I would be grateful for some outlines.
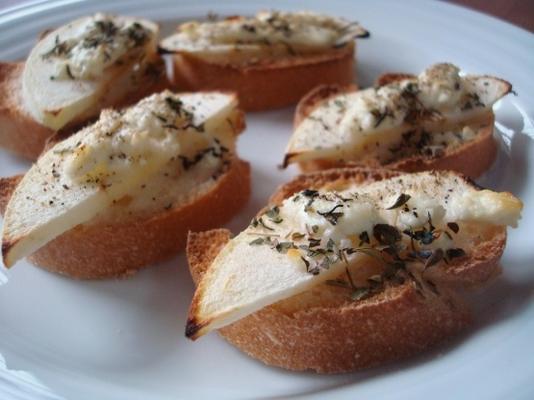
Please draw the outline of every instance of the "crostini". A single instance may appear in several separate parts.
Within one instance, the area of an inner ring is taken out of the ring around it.
[[[437,171],[408,174],[387,170],[344,168],[306,174],[283,186],[274,194],[268,206],[259,213],[245,230],[231,240],[229,231],[222,229],[190,234],[187,249],[191,273],[197,285],[187,322],[186,335],[193,340],[217,328],[224,338],[249,355],[271,365],[294,370],[312,370],[322,373],[347,372],[395,360],[421,351],[458,333],[470,322],[470,309],[463,301],[459,290],[483,284],[499,273],[498,263],[506,243],[506,226],[516,226],[522,207],[522,202],[510,194],[481,189],[462,175],[453,172]]]
[[[215,89],[237,91],[243,109],[252,111],[281,107],[296,103],[304,94],[319,84],[349,84],[355,80],[354,56],[355,52],[355,38],[369,37],[369,33],[358,24],[343,19],[310,12],[295,12],[263,11],[252,17],[233,16],[220,20],[201,22],[188,22],[179,26],[175,34],[163,40],[160,45],[163,52],[173,54],[173,83],[178,90],[194,90]]]
[[[142,267],[169,257],[184,248],[188,231],[218,227],[232,217],[247,202],[250,192],[250,166],[236,156],[235,149],[237,134],[244,130],[244,113],[238,108],[236,95],[217,92],[175,94],[165,91],[141,100],[138,104],[122,111],[104,110],[98,121],[55,145],[45,152],[24,176],[0,180],[1,205],[5,206],[2,239],[2,258],[8,268],[26,255],[33,264],[76,278],[106,278],[128,274]]]
[[[159,29],[156,24],[145,19],[101,14],[97,14],[78,19],[44,34],[31,51],[25,62],[0,62],[0,88],[4,94],[0,102],[0,146],[27,158],[34,159],[40,154],[48,137],[58,130],[71,130],[97,117],[101,110],[108,107],[119,107],[134,103],[152,93],[160,91],[169,86],[166,77],[164,63],[157,50]]]
[[[318,87],[302,99],[297,109],[294,124],[294,131],[286,150],[284,165],[298,163],[303,172],[353,164],[377,168],[384,167],[411,172],[426,170],[455,170],[471,177],[477,177],[490,168],[497,154],[497,144],[493,135],[494,117],[492,105],[512,90],[511,84],[501,79],[484,75],[459,75],[459,68],[451,64],[435,64],[416,77],[404,74],[387,74],[378,79],[378,86],[364,90],[358,90],[353,87]]]

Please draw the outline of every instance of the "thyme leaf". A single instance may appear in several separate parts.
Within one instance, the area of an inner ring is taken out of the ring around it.
[[[411,197],[410,195],[402,193],[403,194],[400,194],[392,206],[391,206],[385,209],[387,210],[390,210],[395,209],[404,205]]]

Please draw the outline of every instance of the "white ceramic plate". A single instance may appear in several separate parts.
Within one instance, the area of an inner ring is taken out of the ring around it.
[[[170,29],[177,20],[205,16],[209,10],[223,15],[252,12],[267,7],[290,9],[308,8],[357,20],[372,32],[371,39],[359,41],[358,70],[361,85],[368,85],[383,71],[418,72],[437,61],[452,61],[468,72],[493,74],[511,81],[519,96],[510,96],[496,106],[498,126],[503,136],[498,162],[479,182],[492,188],[509,190],[524,199],[525,207],[520,228],[509,233],[509,244],[502,261],[505,272],[492,287],[472,297],[478,312],[475,327],[454,342],[412,360],[354,374],[331,376],[289,372],[265,366],[243,355],[213,333],[194,343],[183,338],[184,323],[193,288],[183,256],[142,272],[128,280],[100,282],[79,282],[63,278],[21,262],[11,270],[0,272],[0,351],[8,366],[0,364],[0,399],[77,399],[273,398],[282,397],[409,399],[428,397],[435,399],[465,398],[516,399],[534,398],[534,364],[533,351],[534,321],[534,163],[533,129],[534,101],[534,36],[504,22],[444,3],[423,1],[350,2],[341,0],[296,2],[282,2],[193,0],[177,2],[172,0],[60,1],[38,2],[0,13],[0,60],[22,59],[33,44],[37,33],[78,16],[101,10],[137,15],[158,20]],[[248,207],[229,226],[235,230],[242,229],[276,186],[291,177],[296,171],[281,172],[276,168],[291,130],[292,109],[247,115],[248,129],[240,139],[239,152],[253,164],[253,197]],[[29,164],[0,150],[0,176],[23,172]]]

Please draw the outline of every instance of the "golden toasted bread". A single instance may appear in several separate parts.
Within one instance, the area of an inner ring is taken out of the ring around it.
[[[173,69],[173,82],[178,90],[197,90],[208,89],[236,91],[245,110],[252,111],[276,108],[294,104],[306,93],[319,84],[349,84],[356,79],[354,66],[355,48],[354,37],[368,37],[369,33],[356,23],[325,15],[308,12],[286,12],[270,11],[258,13],[255,17],[232,16],[221,20],[201,22],[192,21],[179,26],[176,34],[163,40],[160,46],[164,52],[172,53]]]
[[[392,73],[384,74],[377,79],[376,88],[360,91],[354,85],[322,85],[313,89],[300,100],[294,118],[294,133],[287,147],[283,165],[297,162],[303,172],[346,166],[358,166],[374,168],[387,168],[410,172],[429,170],[453,170],[475,178],[489,169],[496,158],[497,144],[493,134],[494,118],[490,105],[511,91],[511,84],[499,78],[473,75],[462,79],[454,85],[446,79],[453,79],[456,67],[451,64],[438,64],[429,68],[418,77],[408,74]],[[439,101],[435,104],[429,98],[437,98],[437,93],[429,94],[433,90],[438,90],[438,80],[445,85]],[[440,105],[444,98],[456,104],[447,106]],[[417,95],[423,99],[430,104],[425,107]],[[431,107],[442,107],[443,111],[436,111]],[[452,122],[464,112],[464,117]],[[472,89],[462,89],[463,85]],[[377,119],[368,126],[373,118]]]
[[[23,106],[21,91],[21,78],[24,67],[24,62],[0,63],[0,90],[5,94],[0,100],[0,147],[8,150],[27,159],[34,160],[39,156],[44,149],[47,139],[54,135],[55,131],[35,121]],[[135,92],[125,97],[122,101],[111,104],[102,103],[102,108],[109,107],[121,107],[133,104],[152,93],[161,91],[170,86],[166,76],[162,62],[152,68],[150,74],[147,74],[142,86]],[[97,114],[83,122],[79,122],[62,130],[62,136],[66,136],[70,133],[74,132],[81,126],[90,122],[98,116]]]
[[[233,158],[225,170],[217,179],[216,183],[206,191],[192,198],[190,202],[154,214],[125,216],[125,218],[108,222],[99,220],[95,223],[90,221],[66,232],[50,242],[28,257],[31,262],[50,271],[81,279],[99,279],[126,276],[145,266],[167,259],[184,248],[189,230],[198,231],[222,225],[231,219],[246,203],[250,195],[250,167],[248,163],[237,158]],[[10,197],[22,176],[8,178],[0,178],[0,211],[3,215]]]
[[[188,230],[213,228],[225,223],[245,204],[250,194],[250,168],[248,163],[240,160],[235,153],[236,136],[245,128],[244,113],[237,107],[236,95],[217,92],[175,94],[166,91],[148,97],[137,104],[122,111],[105,110],[98,121],[62,141],[55,137],[49,148],[24,176],[0,179],[0,210],[4,216],[2,236],[2,255],[5,265],[9,267],[25,256],[32,262],[47,269],[77,278],[90,279],[120,276],[169,257],[184,247]]]
[[[313,160],[300,162],[299,167],[303,172],[307,172],[347,166],[359,166],[373,168],[385,168],[398,170],[406,172],[415,172],[427,170],[453,170],[474,178],[478,177],[490,168],[497,156],[497,143],[493,135],[494,128],[494,115],[490,115],[486,120],[475,125],[476,138],[467,142],[460,146],[446,149],[438,154],[419,152],[412,155],[384,163],[377,159],[367,158],[363,164],[355,161]],[[343,86],[328,86],[324,85],[316,88],[304,96],[298,104],[294,120],[295,127],[319,104],[335,94],[358,90],[353,85]],[[406,74],[386,74],[378,78],[377,83],[381,85],[410,77]]]
[[[355,46],[348,46],[340,50],[332,51],[324,54],[285,60],[277,60],[269,63],[247,66],[222,65],[205,61],[190,55],[173,55],[173,85],[179,90],[193,91],[205,89],[232,90],[237,92],[241,104],[246,111],[256,111],[284,107],[295,103],[311,89],[321,84],[337,84],[344,85],[349,84],[356,79],[354,68]]]
[[[75,20],[56,29],[50,29],[42,33],[24,62],[0,62],[0,88],[3,93],[0,103],[0,146],[21,156],[33,160],[42,152],[47,138],[59,131],[66,136],[96,119],[102,109],[113,107],[118,108],[135,103],[150,94],[169,87],[163,60],[157,52],[156,46],[159,29],[156,24],[146,20],[100,14],[96,14]],[[107,48],[107,58],[111,63],[99,71],[99,62],[95,59],[96,49],[104,42],[123,40],[125,35],[129,35],[126,44],[121,42],[127,56],[116,58],[110,53],[120,48],[119,44]],[[136,21],[123,33],[120,23],[128,24]],[[94,21],[95,25],[80,26]],[[80,51],[82,56],[71,54]]]
[[[326,283],[319,284],[312,289],[268,306],[220,329],[219,333],[228,341],[249,355],[267,364],[293,370],[311,370],[321,373],[335,373],[352,371],[381,364],[413,355],[451,338],[467,326],[471,320],[471,313],[459,294],[459,289],[481,285],[497,275],[501,271],[497,263],[503,251],[506,240],[506,228],[497,228],[487,237],[481,238],[472,254],[432,269],[426,277],[432,285],[421,287],[413,280],[386,282],[381,290],[361,300],[352,300],[343,289]],[[348,184],[362,184],[398,176],[400,172],[362,168],[344,168],[304,174],[279,188],[270,200],[270,205],[278,204],[287,197],[306,189],[342,188]],[[230,239],[230,231],[219,229],[201,233],[191,233],[188,238],[187,253],[191,274],[197,285],[220,251]]]

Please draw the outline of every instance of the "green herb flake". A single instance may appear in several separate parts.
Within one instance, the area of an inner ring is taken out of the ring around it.
[[[457,223],[453,222],[450,222],[446,224],[450,230],[456,234],[459,232],[459,225]]]
[[[260,237],[258,238],[257,238],[250,242],[249,245],[261,245],[265,243],[265,239]]]
[[[398,208],[402,206],[407,203],[407,202],[411,197],[410,195],[402,193],[403,194],[400,194],[392,206],[391,206],[385,209],[388,210],[390,210]]]
[[[279,253],[286,254],[289,249],[296,248],[294,244],[291,242],[281,242],[277,244],[276,244],[275,248]]]

